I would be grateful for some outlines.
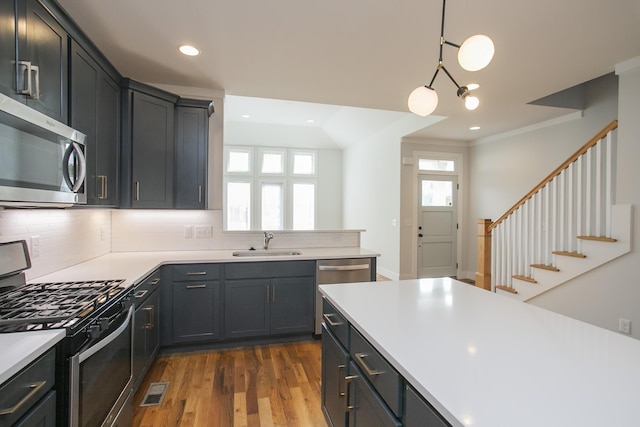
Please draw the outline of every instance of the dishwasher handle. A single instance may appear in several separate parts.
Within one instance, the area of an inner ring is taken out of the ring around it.
[[[348,271],[365,270],[370,268],[370,264],[357,264],[353,265],[319,265],[317,270],[324,271]]]

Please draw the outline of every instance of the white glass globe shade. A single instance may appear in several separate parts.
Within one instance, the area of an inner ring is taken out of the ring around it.
[[[465,99],[465,107],[469,110],[475,110],[479,105],[479,100],[477,97],[473,96],[466,96]]]
[[[495,52],[494,44],[490,38],[484,35],[474,35],[465,40],[460,47],[458,53],[458,61],[462,68],[469,71],[477,71],[486,67],[491,61]]]
[[[420,116],[424,117],[432,113],[438,105],[438,96],[435,90],[428,88],[424,86],[420,86],[413,90],[409,96],[408,101],[408,107],[411,112]]]

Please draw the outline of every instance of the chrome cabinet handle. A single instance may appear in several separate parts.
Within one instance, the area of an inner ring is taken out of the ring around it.
[[[140,199],[140,184],[137,180],[135,183],[135,201],[139,201]]]
[[[134,296],[136,298],[140,298],[144,296],[148,291],[149,290],[143,290],[135,293]]]
[[[201,203],[202,201],[202,185],[199,185],[198,188],[198,202]]]
[[[266,285],[266,304],[269,304],[270,289],[270,285]]]
[[[203,271],[199,271],[195,272],[187,272],[186,275],[189,276],[202,276],[207,275],[207,272]]]
[[[145,324],[145,329],[153,329],[154,325],[154,317],[155,319],[154,312],[154,306],[149,306],[151,307],[146,307],[141,310],[148,312],[146,313],[149,313],[149,321]]]
[[[276,303],[275,302],[276,290],[276,286],[274,285],[272,285],[272,304]]]
[[[156,285],[160,282],[160,278],[157,278],[153,280],[148,284],[152,285]]]
[[[45,386],[46,381],[40,381],[31,384],[30,383],[28,387],[30,390],[21,400],[12,407],[4,409],[0,409],[0,416],[9,415],[13,414],[17,411]]]
[[[31,69],[31,70],[35,72],[35,94],[31,94],[32,99],[39,100],[40,98],[39,74],[39,67],[32,64]]]
[[[376,376],[381,374],[385,371],[375,370],[369,367],[365,361],[365,358],[369,356],[365,353],[356,353],[355,356],[356,360],[360,366],[369,376]]]
[[[17,90],[18,93],[30,96],[32,95],[32,76],[31,78],[32,70],[31,61],[18,61],[18,66],[24,67],[24,71],[26,79],[26,88]]]
[[[346,376],[344,377],[345,385],[345,395],[344,408],[344,412],[347,413],[355,409],[355,406],[350,406],[349,403],[349,384],[350,384],[352,380],[359,378],[359,376],[355,375],[349,375],[351,376]]]
[[[108,189],[107,182],[107,176],[102,175],[98,175],[98,179],[100,180],[100,193],[97,198],[100,199],[105,199],[108,197],[107,194],[107,187]]]
[[[335,316],[335,314],[326,313],[322,315],[324,316],[323,317],[328,324],[333,327],[340,326],[344,324],[343,322],[335,322],[331,320],[331,317]]]
[[[338,375],[337,382],[337,398],[339,399],[345,397],[345,392],[342,392],[341,389],[340,385],[342,376],[340,374],[346,367],[346,365],[338,365],[337,370],[337,377]]]
[[[186,289],[200,289],[205,288],[208,286],[205,284],[201,284],[197,285],[188,285],[187,284]]]

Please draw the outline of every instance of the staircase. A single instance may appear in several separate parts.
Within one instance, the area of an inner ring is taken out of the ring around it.
[[[615,205],[615,141],[617,121],[613,121],[549,175],[495,222],[483,219],[478,221],[478,271],[476,275],[476,286],[525,301],[602,265],[630,251],[631,247],[631,205]]]

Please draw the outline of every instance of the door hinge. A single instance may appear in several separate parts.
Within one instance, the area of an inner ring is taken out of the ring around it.
[[[459,229],[459,225],[457,222],[456,227],[457,231]]]
[[[458,269],[459,265],[458,267],[458,263],[456,263],[456,269]]]
[[[458,184],[457,183],[456,189],[459,190],[460,185]]]

